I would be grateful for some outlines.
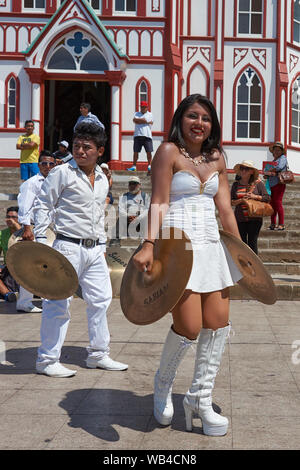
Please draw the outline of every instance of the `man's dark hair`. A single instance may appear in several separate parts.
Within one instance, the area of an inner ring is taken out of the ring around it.
[[[84,103],[81,103],[80,107],[84,107],[84,108],[88,109],[89,113],[91,109],[91,107],[90,103],[82,102]]]
[[[34,124],[33,120],[26,120],[24,126],[25,128],[28,123],[32,123],[34,126]]]
[[[12,206],[8,208],[7,207],[6,214],[6,215],[10,212],[17,212],[18,214],[19,207],[17,206]]]
[[[53,157],[53,154],[48,150],[42,150],[39,155],[38,163],[40,163],[43,157],[50,157],[54,158],[55,161],[56,159],[54,155]]]
[[[76,126],[73,136],[73,143],[75,139],[85,139],[93,141],[97,148],[104,147],[106,143],[107,139],[106,133],[104,129],[100,126],[94,123],[85,122],[83,121]]]

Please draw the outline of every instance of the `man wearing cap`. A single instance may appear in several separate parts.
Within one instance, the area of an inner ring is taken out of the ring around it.
[[[150,204],[150,196],[141,190],[141,182],[138,176],[131,176],[128,182],[128,191],[121,196],[119,203],[119,238],[126,238],[127,236],[135,238],[138,237],[143,237],[145,234],[145,224],[147,221],[147,215]]]
[[[54,158],[56,159],[58,164],[63,163],[65,163],[71,160],[73,157],[70,151],[69,150],[69,144],[67,141],[63,140],[59,142],[58,141],[58,146],[59,146],[57,151],[53,153]]]
[[[135,123],[134,139],[133,152],[133,166],[127,169],[130,171],[136,171],[136,165],[140,151],[144,147],[147,156],[148,166],[148,173],[150,173],[151,169],[152,154],[153,150],[152,134],[151,127],[153,123],[153,118],[152,113],[148,111],[148,103],[145,101],[141,101],[140,108],[141,106],[141,111],[134,114],[133,122]]]

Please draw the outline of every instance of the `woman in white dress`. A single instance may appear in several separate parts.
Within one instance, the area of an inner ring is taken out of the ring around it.
[[[188,96],[182,101],[174,114],[167,142],[160,145],[153,160],[152,167],[152,196],[148,219],[148,235],[143,244],[142,248],[134,257],[135,266],[141,271],[151,271],[153,260],[153,243],[161,226],[175,226],[181,228],[189,237],[192,243],[193,255],[193,265],[191,275],[183,295],[172,311],[173,322],[166,339],[154,384],[154,416],[161,425],[170,425],[173,416],[172,387],[177,369],[189,346],[196,342],[198,336],[194,375],[191,386],[185,396],[183,403],[185,413],[187,430],[192,430],[192,421],[194,412],[201,418],[204,435],[223,435],[227,433],[228,419],[214,412],[212,405],[212,390],[230,328],[229,319],[229,288],[242,277],[227,250],[220,239],[215,212],[217,207],[223,229],[241,239],[232,208],[224,156],[220,143],[220,126],[214,106],[206,97],[198,94]]]

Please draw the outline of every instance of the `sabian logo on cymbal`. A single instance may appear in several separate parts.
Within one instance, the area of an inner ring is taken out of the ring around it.
[[[117,252],[112,252],[114,253],[110,253],[108,256],[121,265],[125,267],[127,266],[127,263],[125,262],[119,257]]]
[[[166,284],[154,292],[151,295],[144,299],[144,304],[148,305],[154,302],[160,298],[161,296],[165,294],[168,289],[168,284]]]

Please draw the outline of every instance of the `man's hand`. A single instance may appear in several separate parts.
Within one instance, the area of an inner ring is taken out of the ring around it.
[[[24,226],[24,232],[22,238],[25,241],[34,241],[34,236],[31,229],[31,226]]]

